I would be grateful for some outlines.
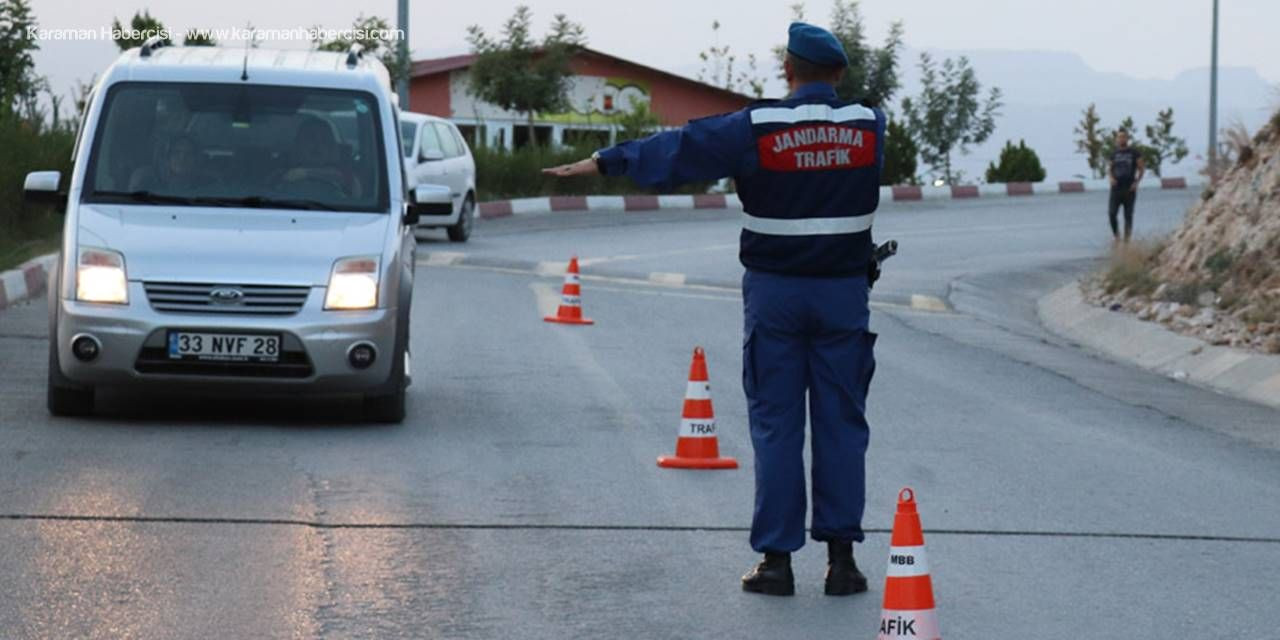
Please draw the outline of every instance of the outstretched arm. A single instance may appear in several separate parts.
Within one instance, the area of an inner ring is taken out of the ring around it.
[[[629,141],[601,150],[596,157],[569,164],[542,170],[544,174],[562,177],[600,173],[612,176],[627,176],[639,185],[651,187],[663,187],[722,178],[738,173],[754,144],[748,112],[742,111],[693,121],[679,129],[663,132],[638,140]]]

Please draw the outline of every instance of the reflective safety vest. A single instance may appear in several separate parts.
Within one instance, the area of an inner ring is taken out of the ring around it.
[[[879,110],[822,96],[759,103],[748,108],[755,143],[756,167],[750,174],[738,176],[737,189],[743,205],[740,259],[747,268],[791,275],[818,276],[858,275],[867,271],[873,248],[871,229],[878,202],[886,116]]]

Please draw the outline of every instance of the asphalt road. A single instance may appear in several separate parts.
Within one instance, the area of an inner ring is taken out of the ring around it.
[[[52,419],[44,411],[45,341],[43,307],[37,303],[0,312],[0,638],[230,637],[655,638],[871,638],[876,630],[895,493],[908,484],[918,492],[943,632],[954,638],[1159,638],[1274,637],[1280,625],[1275,583],[1280,560],[1280,414],[1098,358],[1043,332],[1034,316],[1034,298],[1091,267],[1109,244],[1101,195],[884,206],[876,235],[903,243],[873,298],[879,367],[872,387],[867,526],[872,532],[855,553],[874,584],[872,593],[844,599],[820,595],[825,550],[813,544],[797,554],[798,597],[773,598],[741,593],[737,579],[756,559],[747,544],[753,473],[740,371],[741,318],[734,213],[706,211],[635,214],[564,214],[485,221],[467,246],[424,238],[415,302],[414,373],[409,419],[400,426],[363,426],[352,404],[338,398],[240,401],[111,393],[94,419]],[[723,452],[741,460],[738,471],[690,472],[657,469],[654,458],[673,449],[691,348],[697,344],[707,349]],[[540,321],[559,291],[558,266],[573,253],[584,258],[584,306],[595,327],[561,327]],[[1138,229],[1150,233],[1173,227],[1195,194],[1174,192],[1142,195]],[[946,299],[950,309],[934,313],[908,307],[913,295]]]

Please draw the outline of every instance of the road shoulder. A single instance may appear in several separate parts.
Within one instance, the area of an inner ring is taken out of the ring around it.
[[[1261,354],[1234,348],[1211,345],[1198,339],[1174,333],[1157,324],[1140,320],[1130,315],[1094,306],[1085,301],[1078,282],[1073,281],[1041,297],[1037,303],[1037,313],[1042,324],[1051,332],[1119,361],[1130,363],[1153,372],[1210,389],[1214,391],[1280,409],[1280,356]]]

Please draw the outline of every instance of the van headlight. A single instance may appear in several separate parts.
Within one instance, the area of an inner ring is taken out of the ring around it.
[[[118,252],[106,249],[85,247],[79,250],[77,265],[76,290],[76,299],[85,302],[120,304],[127,304],[127,280],[123,255]]]
[[[329,310],[353,310],[374,308],[377,304],[379,265],[378,257],[371,256],[345,258],[335,261],[328,284],[324,309]]]

